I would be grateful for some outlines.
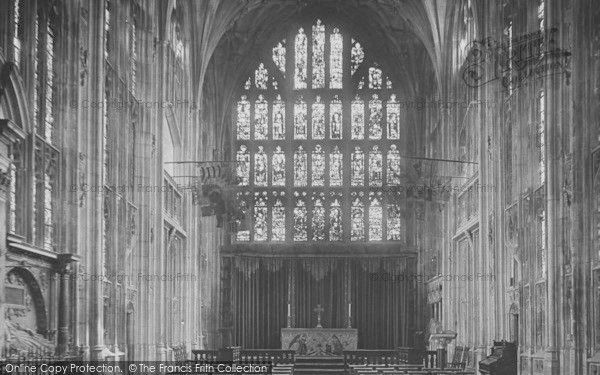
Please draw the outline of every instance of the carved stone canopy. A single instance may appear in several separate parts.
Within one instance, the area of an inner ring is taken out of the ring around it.
[[[19,142],[25,139],[26,133],[17,125],[12,121],[8,119],[0,119],[0,141],[8,145]]]

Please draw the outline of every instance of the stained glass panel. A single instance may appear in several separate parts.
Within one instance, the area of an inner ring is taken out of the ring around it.
[[[246,82],[244,86],[245,91],[246,90],[250,90],[252,86],[252,81],[250,77],[249,77]]]
[[[382,102],[376,93],[369,102],[369,139],[381,139],[382,133],[381,121],[382,117]]]
[[[329,224],[329,241],[341,241],[343,232],[342,229],[342,211],[340,203],[340,197],[333,195],[332,200],[330,207]]]
[[[293,213],[294,217],[294,226],[293,241],[307,241],[307,219],[306,196],[306,192],[294,192],[295,205]]]
[[[272,241],[285,241],[285,229],[286,223],[285,216],[285,207],[282,201],[285,197],[285,193],[283,192],[280,193],[274,192],[275,202],[272,209]]]
[[[266,192],[259,193],[255,193],[254,216],[254,241],[266,241],[268,238],[268,226],[267,219],[268,215],[267,198]]]
[[[362,201],[363,193],[362,192],[358,193],[352,193],[353,199],[351,209],[351,241],[364,241],[364,204]]]
[[[341,89],[343,85],[342,83],[343,69],[343,37],[338,29],[334,28],[332,33],[330,36],[330,83],[329,87],[332,89]]]
[[[318,19],[317,22],[312,28],[312,88],[325,88],[325,26]]]
[[[307,54],[307,38],[303,28],[300,28],[295,38],[295,64],[294,87],[296,89],[305,89],[307,86],[307,61],[308,63]]]
[[[364,103],[358,96],[352,101],[351,108],[351,115],[352,119],[351,124],[351,138],[354,140],[360,140],[364,139]]]
[[[369,241],[382,241],[382,229],[383,227],[382,216],[381,193],[371,193],[370,199],[369,214]]]
[[[351,74],[354,75],[354,74],[357,70],[364,59],[364,51],[362,47],[359,42],[352,40],[352,44],[353,46],[351,52]]]
[[[370,68],[369,69],[369,88],[372,89],[381,89],[382,87],[382,70],[376,67],[372,67]]]
[[[312,182],[312,186],[324,186],[325,178],[325,155],[322,150],[320,145],[316,145],[311,157]]]
[[[250,103],[245,95],[243,95],[237,105],[237,140],[250,140]]]
[[[393,88],[392,86],[392,82],[389,77],[386,77],[386,87],[387,89],[391,89]]]
[[[382,155],[378,148],[376,144],[370,153],[369,158],[369,182],[370,186],[381,186],[382,182]]]
[[[307,175],[308,177],[307,168],[307,155],[302,146],[299,146],[297,150],[294,154],[294,185],[302,187],[307,186]]]
[[[264,151],[263,146],[258,146],[258,151],[255,155],[255,161],[254,159],[255,164],[254,183],[257,186],[267,186],[268,166],[267,155]]]
[[[294,139],[307,139],[307,105],[303,98],[299,97],[294,106]]]
[[[396,99],[396,95],[392,94],[389,99],[386,106],[387,118],[387,138],[396,140],[399,139],[400,133],[399,121],[400,111],[400,106]]]
[[[325,105],[321,100],[320,96],[317,96],[315,101],[312,105],[312,139],[321,140],[325,138]]]
[[[395,204],[389,204],[388,202],[387,209],[387,240],[401,240],[401,218],[400,207]]]
[[[265,90],[267,89],[268,77],[269,77],[268,72],[263,63],[260,63],[256,71],[255,72],[255,85],[257,89]]]
[[[313,196],[312,223],[311,221],[312,237],[312,241],[321,241],[325,240],[325,220],[324,193],[315,193]]]
[[[273,154],[273,164],[272,185],[275,186],[285,186],[285,155],[280,146],[277,146],[275,151]]]
[[[351,186],[364,186],[364,154],[360,147],[356,146],[354,151],[352,155],[351,172]]]
[[[277,97],[273,104],[273,140],[281,140],[285,139],[285,103],[281,100],[281,96],[277,94]]]
[[[364,77],[361,77],[361,78],[358,84],[358,89],[361,90],[364,88],[365,82]]]
[[[330,186],[342,186],[343,182],[343,156],[340,152],[338,146],[335,146],[334,151],[330,155]]]
[[[249,202],[250,198],[250,194],[247,190],[246,192],[238,192],[237,197],[241,214],[240,226],[236,236],[236,240],[241,242],[245,242],[250,241],[250,229],[247,223],[248,223],[250,214],[249,209],[250,206]]]
[[[254,127],[255,125],[255,136],[254,136],[256,140],[266,140],[268,137],[268,104],[263,95],[259,95],[259,96],[255,104]]]
[[[387,172],[386,170],[387,176],[387,185],[400,185],[400,174],[401,170],[400,161],[400,155],[397,149],[396,145],[391,145],[387,153]]]
[[[330,139],[342,139],[342,103],[336,95],[330,104]]]
[[[281,72],[285,74],[286,56],[285,38],[283,41],[278,43],[273,49],[273,53],[272,57],[275,64],[281,71]]]
[[[244,186],[249,185],[250,173],[250,156],[245,145],[241,145],[239,151],[237,151],[237,176],[239,180],[239,185]]]

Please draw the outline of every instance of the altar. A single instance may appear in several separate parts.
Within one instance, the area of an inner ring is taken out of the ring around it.
[[[281,348],[287,350],[295,350],[297,356],[342,356],[344,350],[356,350],[357,346],[358,336],[357,329],[349,328],[281,328]]]

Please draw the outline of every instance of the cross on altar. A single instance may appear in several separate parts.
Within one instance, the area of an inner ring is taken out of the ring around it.
[[[324,310],[319,303],[317,306],[318,307],[313,310],[317,313],[317,324],[316,328],[322,328],[321,321],[321,314]]]

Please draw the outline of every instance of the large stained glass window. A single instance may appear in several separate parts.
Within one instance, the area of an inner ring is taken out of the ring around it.
[[[347,36],[342,29],[316,20],[296,26],[292,37],[279,41],[267,51],[273,62],[261,62],[243,83],[234,110],[235,136],[237,140],[233,157],[237,162],[239,189],[237,196],[248,220],[244,221],[234,239],[238,242],[326,242],[401,241],[405,238],[397,190],[381,188],[401,184],[403,113],[390,78],[380,66],[368,58],[368,49],[356,39]],[[284,74],[269,74],[278,69]],[[286,61],[291,70],[286,74]]]

